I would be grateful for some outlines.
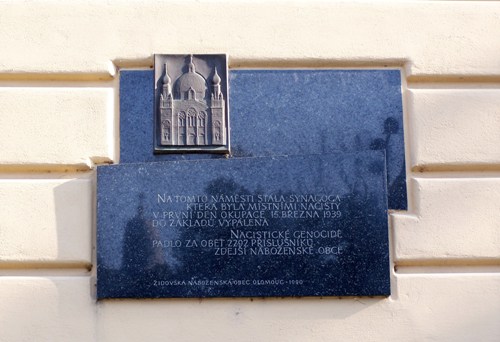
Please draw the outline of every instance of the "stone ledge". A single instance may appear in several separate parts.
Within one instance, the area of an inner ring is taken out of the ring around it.
[[[395,213],[391,215],[393,235],[394,253],[394,262],[398,264],[419,265],[468,265],[475,264],[482,265],[497,264],[500,259],[500,232],[498,228],[500,224],[500,218],[492,213],[500,213],[500,178],[445,178],[441,179],[417,178],[412,180],[413,195],[416,215],[409,215],[401,213]]]
[[[500,122],[500,89],[413,89],[408,91],[407,105],[410,133],[410,156],[412,169],[420,171],[445,170],[449,169],[480,170],[499,169],[500,165]]]
[[[71,165],[92,165],[92,159],[113,161],[114,157],[114,141],[113,137],[115,114],[114,89],[109,87],[0,87],[0,126],[5,127],[0,138],[0,147],[2,151],[0,159],[0,164],[15,166],[26,165],[50,165],[56,164]]]
[[[90,294],[92,283],[91,278],[87,277],[11,277],[1,276],[0,281],[0,300],[4,314],[0,315],[0,341],[97,341],[95,326],[96,322],[95,303]]]
[[[93,180],[88,178],[78,178],[74,179],[0,179],[0,200],[3,204],[0,208],[0,217],[2,217],[2,228],[0,232],[0,267],[14,268],[17,263],[19,268],[35,264],[39,265],[68,263],[88,267],[91,263],[92,244]]]

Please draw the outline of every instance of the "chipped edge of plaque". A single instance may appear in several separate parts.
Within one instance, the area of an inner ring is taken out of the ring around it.
[[[228,59],[226,54],[154,54],[154,122],[153,141],[155,154],[176,153],[230,153],[230,129],[228,97]]]

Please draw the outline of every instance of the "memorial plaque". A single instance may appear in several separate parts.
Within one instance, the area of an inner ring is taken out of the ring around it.
[[[354,153],[195,160],[98,166],[97,173],[97,298],[285,296],[385,296],[390,295],[388,234],[385,159],[383,150]]]
[[[388,69],[378,70],[292,70],[282,69],[278,70],[228,70],[229,98],[225,98],[230,110],[231,155],[239,157],[350,152],[369,150],[384,150],[386,155],[389,208],[403,210],[407,207],[403,114],[401,96],[401,71]],[[153,141],[154,121],[156,117],[153,84],[160,87],[153,71],[126,71],[120,71],[120,163],[130,163],[210,158],[224,158],[224,155],[208,154],[155,154],[155,145]],[[172,83],[179,75],[171,75]],[[209,74],[207,85],[209,89],[211,83]]]

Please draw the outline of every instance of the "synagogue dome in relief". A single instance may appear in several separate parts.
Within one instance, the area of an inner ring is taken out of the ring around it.
[[[201,75],[196,72],[192,63],[190,63],[188,72],[181,75],[177,81],[177,89],[178,93],[182,99],[187,99],[187,92],[192,88],[196,93],[196,99],[199,100],[205,99],[206,95],[207,86],[206,85],[206,80]]]

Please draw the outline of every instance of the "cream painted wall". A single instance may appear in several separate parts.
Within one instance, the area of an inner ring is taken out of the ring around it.
[[[500,156],[500,1],[257,1],[23,1],[0,1],[0,276],[0,341],[409,341],[500,341]],[[152,63],[152,54],[157,53],[199,53],[228,52],[231,67],[401,67],[404,73],[403,91],[410,205],[408,212],[393,212],[390,216],[393,295],[387,299],[365,298],[110,300],[96,303],[94,238],[95,164],[118,161],[118,68],[149,68]]]

